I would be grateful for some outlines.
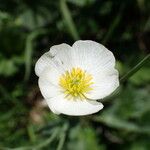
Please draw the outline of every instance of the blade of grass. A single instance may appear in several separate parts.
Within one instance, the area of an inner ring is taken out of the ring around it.
[[[21,147],[15,148],[8,148],[4,147],[1,149],[6,150],[39,150],[45,147],[51,143],[57,136],[58,135],[60,130],[58,129],[60,128],[56,128],[53,132],[51,136],[46,140],[41,142],[41,143],[34,146]]]
[[[112,36],[115,30],[118,26],[120,22],[122,17],[122,14],[124,6],[123,4],[120,8],[120,10],[116,17],[114,19],[108,30],[108,31],[102,42],[104,45],[105,45]]]
[[[66,1],[67,0],[60,0],[60,10],[62,14],[64,20],[66,24],[66,26],[67,26],[70,33],[74,40],[76,40],[80,39],[80,38],[75,25],[71,15],[70,11],[67,6]]]
[[[68,123],[65,123],[62,129],[62,133],[60,135],[60,140],[58,144],[57,150],[62,150],[65,140],[66,136],[66,132],[69,126],[68,127]]]
[[[122,77],[120,79],[120,83],[123,83],[124,82],[133,75],[147,62],[150,57],[150,54],[148,54],[148,55],[144,57],[141,61],[128,72]],[[111,99],[115,99],[113,98],[117,97],[120,92],[121,88],[121,86],[120,86],[116,89],[118,90],[116,90],[110,95],[101,100],[101,99],[97,101],[105,101],[105,102],[110,100]]]
[[[53,132],[53,133],[50,138],[49,138],[45,141],[41,143],[35,147],[36,150],[40,149],[48,145],[56,138],[59,133],[59,128],[56,128]]]
[[[141,127],[137,125],[132,122],[126,121],[116,117],[112,115],[109,115],[105,116],[96,116],[92,118],[93,121],[102,123],[110,127],[118,129],[127,131],[132,132],[147,134],[149,135],[150,133],[150,128],[148,127]]]
[[[121,77],[120,81],[121,83],[124,82],[133,75],[146,63],[150,57],[150,54],[148,54],[148,55],[144,57],[141,61],[128,72],[122,77]]]
[[[33,125],[31,124],[29,124],[27,128],[28,135],[31,142],[34,143],[36,140],[35,131],[34,133]]]
[[[34,41],[39,35],[44,34],[47,32],[43,29],[39,29],[39,30],[34,31],[29,34],[26,40],[25,53],[25,72],[24,81],[27,81],[29,78],[31,70],[32,55],[32,54],[34,47]]]

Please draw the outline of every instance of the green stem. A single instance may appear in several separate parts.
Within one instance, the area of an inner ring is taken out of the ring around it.
[[[150,54],[149,54],[146,56],[134,67],[122,77],[121,76],[120,82],[124,82],[134,74],[145,64],[150,57]]]
[[[115,30],[119,24],[119,23],[121,19],[121,14],[119,13],[114,20],[108,31],[108,32],[104,38],[102,42],[104,45],[106,44],[113,34]]]
[[[28,124],[27,131],[31,142],[34,143],[36,140],[36,138],[33,127],[31,124],[29,126]]]
[[[62,129],[62,133],[60,135],[60,140],[58,144],[57,150],[62,150],[65,140],[66,136],[66,132],[69,126],[68,127],[68,123],[65,123]]]
[[[122,13],[124,9],[124,4],[121,5],[123,6],[121,6],[119,11],[117,15],[112,22],[109,28],[107,33],[102,42],[104,45],[107,43],[114,33],[114,32],[118,26],[122,18]]]
[[[36,150],[39,149],[40,149],[50,144],[57,136],[59,132],[59,128],[57,128],[57,130],[56,128],[50,138],[45,141],[44,142],[40,144],[35,147]]]
[[[67,0],[60,0],[60,9],[62,13],[62,15],[67,27],[68,27],[68,29],[74,40],[76,40],[80,39],[80,38],[75,25],[71,15],[70,11],[67,6],[66,1]]]
[[[31,69],[32,56],[34,45],[34,41],[39,35],[47,33],[46,32],[46,30],[42,29],[38,29],[38,30],[31,32],[28,36],[26,40],[25,53],[25,73],[24,80],[26,81],[28,80],[30,75]]]

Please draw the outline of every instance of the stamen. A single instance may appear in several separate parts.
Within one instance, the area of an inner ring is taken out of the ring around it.
[[[59,80],[59,84],[63,90],[63,91],[66,96],[66,98],[70,99],[74,98],[73,99],[79,98],[82,99],[86,99],[85,94],[89,92],[94,89],[90,86],[93,84],[92,79],[93,79],[92,75],[89,74],[85,71],[79,68],[72,68],[72,70],[71,71],[67,71],[63,74],[61,76]]]

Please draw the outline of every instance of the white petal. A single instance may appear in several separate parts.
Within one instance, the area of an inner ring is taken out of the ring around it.
[[[114,68],[115,64],[115,60],[114,56],[111,51],[110,51],[102,45],[96,42],[88,40],[84,41],[79,40],[73,44],[73,49],[72,53],[74,64],[78,67],[80,67],[88,71],[93,73],[105,70],[108,70],[110,68]]]
[[[58,115],[61,114],[61,113],[55,110],[56,109],[51,107],[51,109],[48,103],[48,105],[49,107],[53,113]]]
[[[35,66],[35,72],[37,76],[41,76],[39,75],[43,72],[45,68],[52,68],[52,63],[53,65],[51,58],[52,60],[52,55],[48,52],[47,52],[43,54],[36,63]]]
[[[42,82],[49,84],[51,84],[57,87],[59,86],[59,79],[62,73],[61,71],[63,71],[58,69],[60,68],[52,68],[50,69],[45,69],[40,76],[39,79],[43,81]]]
[[[100,74],[95,75],[93,80],[94,84],[92,86],[93,90],[91,91],[87,94],[86,95],[87,98],[97,100],[97,99],[101,99],[109,95],[119,86],[119,82],[118,71],[114,69],[112,70],[111,70],[108,72],[107,72]]]
[[[69,45],[65,44],[59,44],[61,45],[52,46],[49,52],[47,52],[40,57],[35,66],[35,72],[37,76],[41,76],[39,75],[47,68],[51,69],[52,68],[56,67],[63,68],[64,65],[66,68],[65,64],[69,64],[68,61],[70,57],[69,54],[70,49],[71,51],[71,47]]]
[[[62,113],[63,114],[75,116],[79,116],[92,114],[97,112],[101,110],[103,108],[103,104],[99,102],[86,100],[69,100],[64,98],[63,94],[62,94],[60,95],[59,95],[53,98],[49,99],[47,99],[47,102],[50,108],[54,113],[58,114]]]
[[[45,99],[48,99],[56,96],[60,94],[60,89],[56,86],[53,84],[48,80],[42,77],[41,78],[40,76],[39,80],[38,84],[39,82],[39,87],[42,94]]]
[[[63,43],[61,44],[52,46],[50,49],[50,51],[53,56],[57,55],[61,57],[60,53],[61,55],[62,53],[63,57],[66,57],[66,55],[69,55],[65,53],[69,53],[69,51],[73,48],[71,46],[65,43]],[[65,55],[63,54],[64,52],[65,54]],[[64,58],[64,59],[65,59],[66,58]]]
[[[72,68],[72,64],[71,62],[72,58],[71,58],[72,56],[71,55],[72,47],[64,43],[63,44],[52,46],[50,49],[51,54],[54,56],[55,61],[57,61],[64,70],[68,70],[68,69]]]

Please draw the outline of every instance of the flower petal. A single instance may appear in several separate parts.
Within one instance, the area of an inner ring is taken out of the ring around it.
[[[54,46],[53,45],[50,49],[51,54],[54,56],[54,60],[58,62],[60,64],[61,68],[65,70],[65,71],[71,68],[72,68],[71,57],[72,57],[71,55],[72,47],[67,44],[64,43],[59,45]]]
[[[92,86],[93,90],[91,91],[87,94],[86,95],[87,98],[95,100],[104,98],[105,97],[109,95],[119,86],[119,82],[118,71],[114,69],[112,70],[111,70],[108,72],[102,72],[102,74],[99,74],[95,75],[93,80],[94,84]]]
[[[50,53],[48,52],[47,52],[43,54],[38,60],[35,65],[35,72],[37,76],[41,76],[40,75],[44,70],[46,68],[52,68],[52,63],[53,65],[51,58],[52,60],[52,57]]]
[[[91,114],[95,113],[99,111],[103,108],[103,104],[99,102],[86,100],[69,100],[65,98],[63,94],[62,94],[60,95],[59,95],[53,98],[49,99],[47,99],[47,102],[50,108],[54,113],[58,114],[62,113],[63,114],[75,116],[79,116]]]
[[[71,49],[71,47],[69,45],[65,44],[62,44],[54,46],[51,47],[49,52],[47,52],[40,57],[35,66],[35,72],[37,76],[41,76],[39,75],[47,68],[51,69],[52,68],[57,67],[55,68],[60,67],[62,68],[64,66],[65,66],[64,68],[70,64],[70,61],[68,64],[69,57],[70,59],[69,53]]]
[[[72,54],[74,63],[78,68],[79,66],[89,72],[95,73],[100,71],[107,70],[110,68],[114,68],[115,64],[115,60],[114,56],[111,51],[110,51],[102,45],[96,42],[88,40],[82,41],[83,40],[80,40],[76,42],[72,45],[73,49]]]
[[[39,79],[43,81],[42,82],[46,84],[50,84],[56,86],[58,89],[59,85],[59,78],[62,73],[62,70],[58,68],[56,69],[57,68],[52,68],[50,69],[45,69],[40,76]]]
[[[60,91],[58,87],[53,84],[48,80],[44,80],[46,79],[42,77],[40,77],[38,82],[40,90],[44,98],[46,99],[54,97],[60,94]]]

